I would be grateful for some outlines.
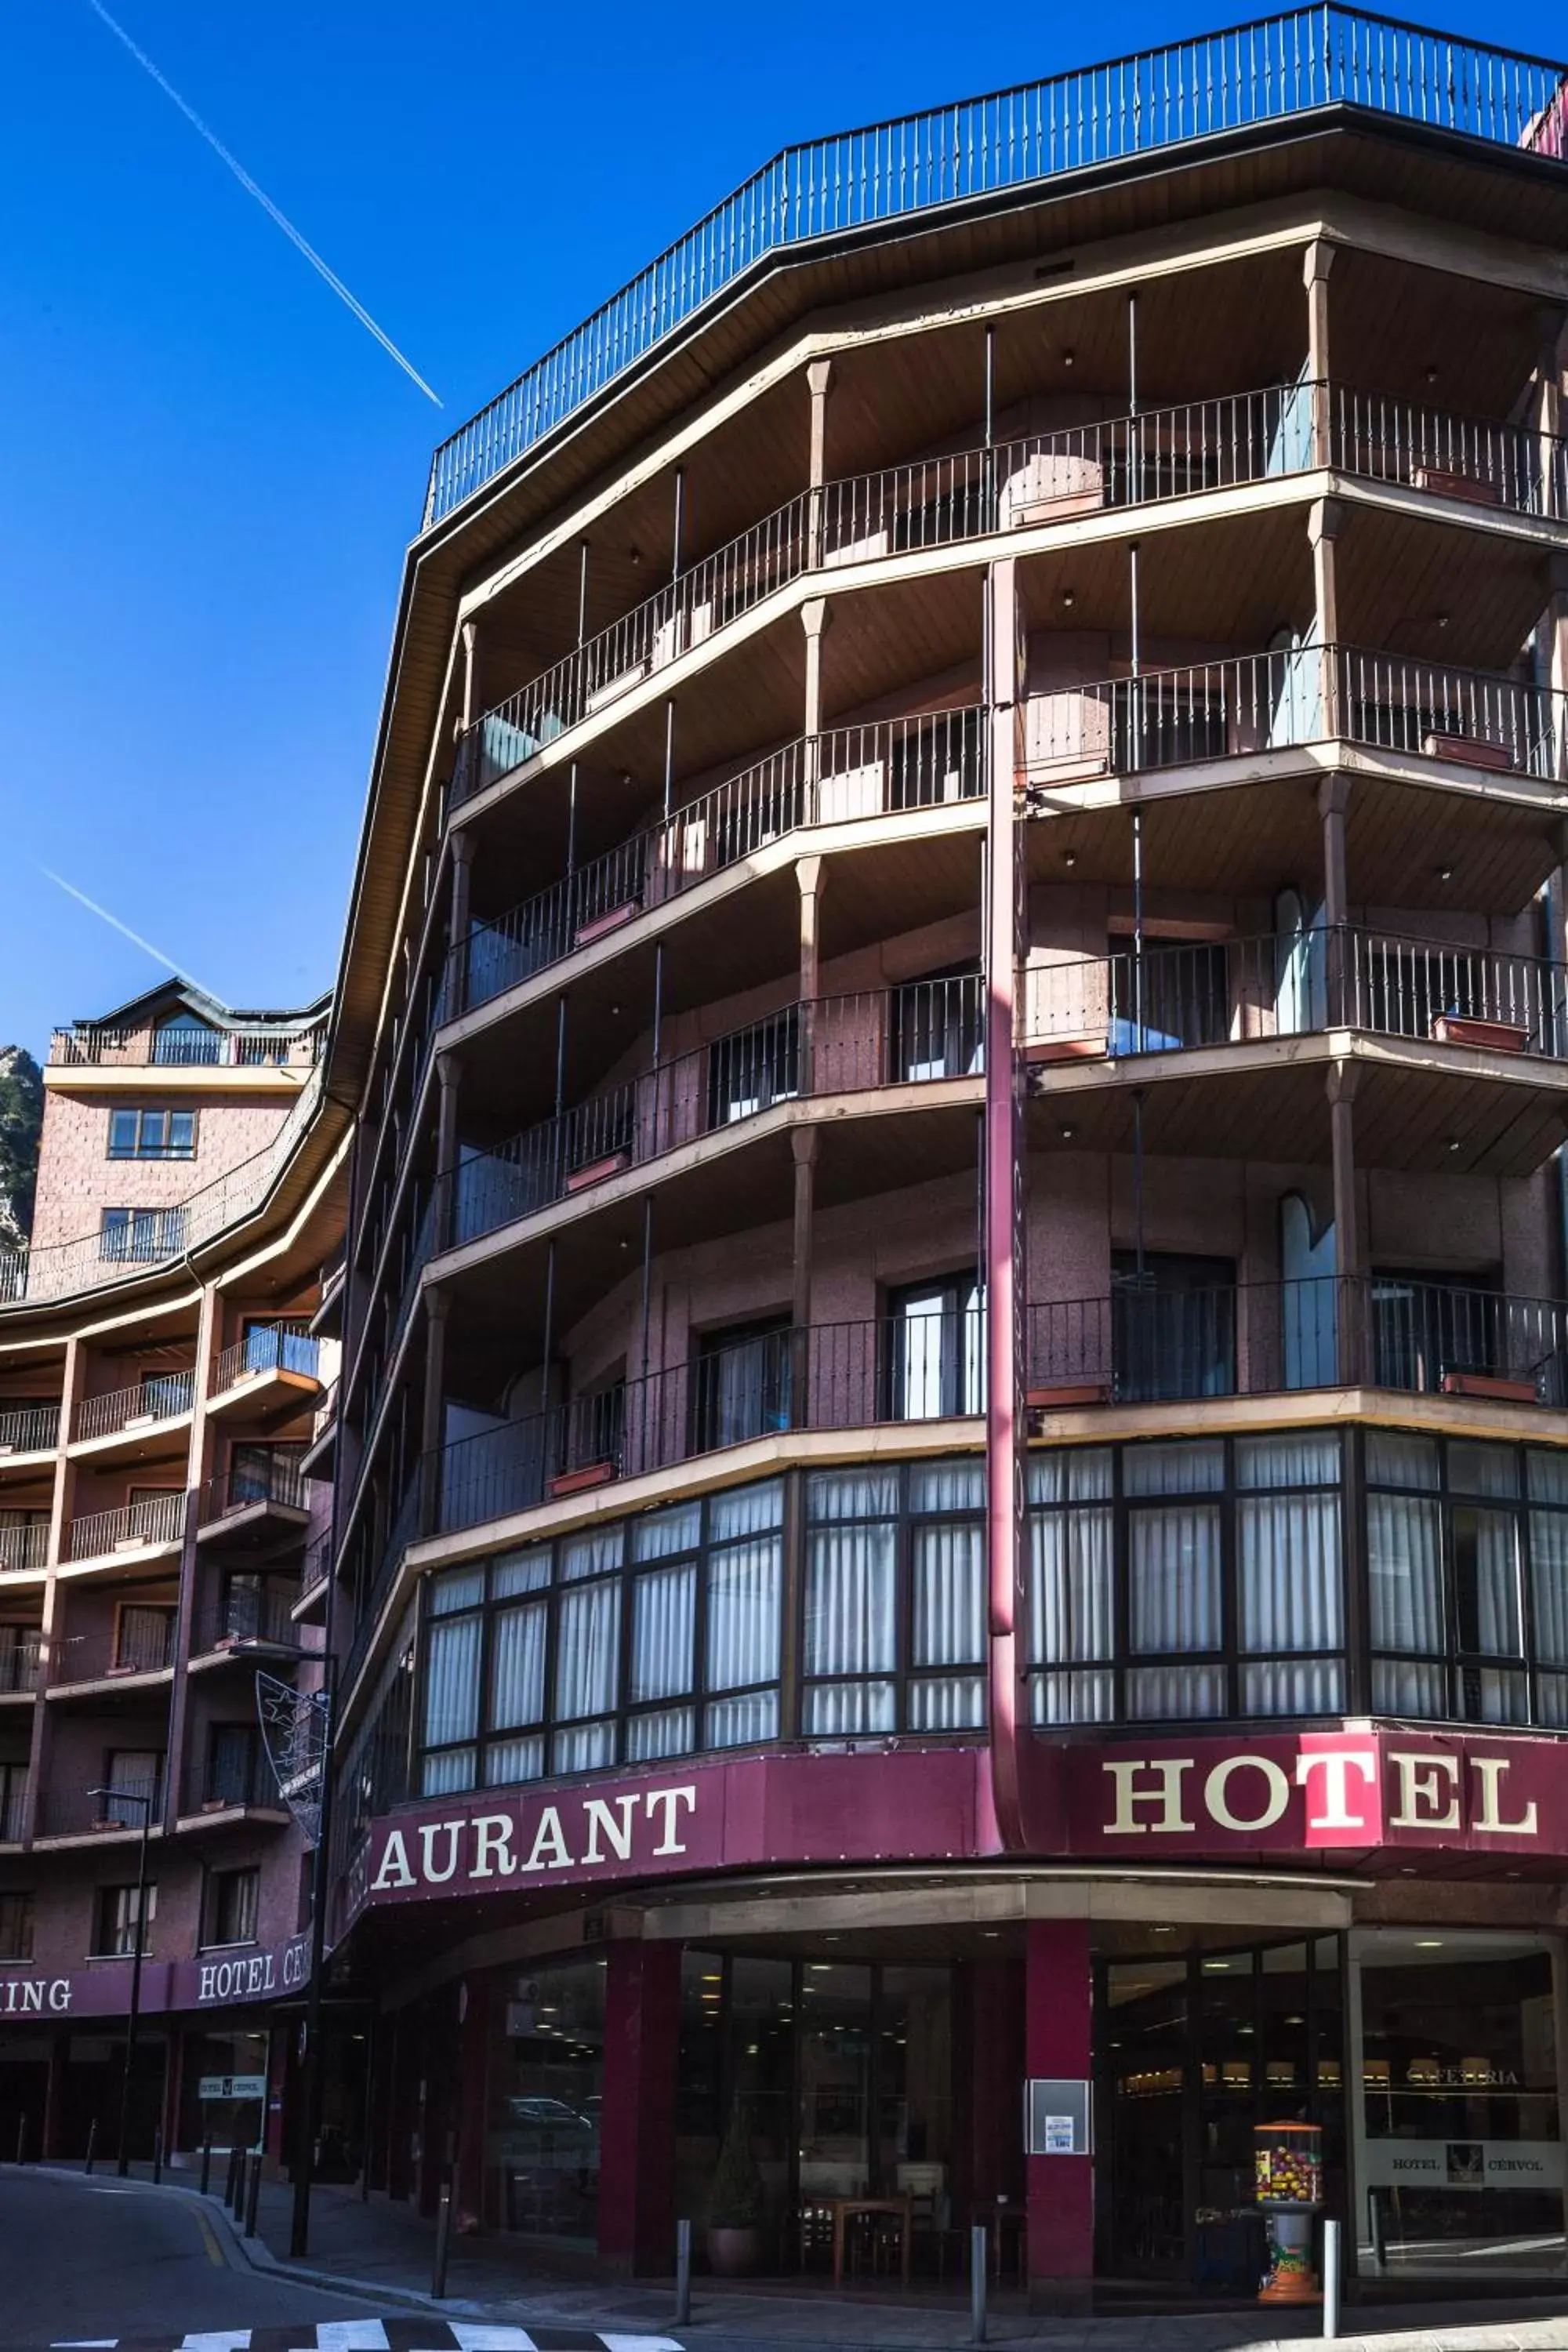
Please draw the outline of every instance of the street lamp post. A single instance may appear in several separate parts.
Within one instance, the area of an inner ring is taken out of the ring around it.
[[[142,1809],[138,1879],[133,1929],[132,1969],[119,2122],[117,2172],[123,2179],[129,2168],[128,2132],[132,2074],[139,2027],[142,1952],[144,1948],[149,1837],[155,1796],[151,1790],[100,1787],[88,1790],[91,1796],[138,1804]]]

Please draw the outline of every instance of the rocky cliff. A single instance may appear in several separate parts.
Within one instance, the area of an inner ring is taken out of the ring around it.
[[[0,1246],[23,1242],[30,1232],[43,1111],[43,1085],[38,1065],[24,1048],[13,1045],[0,1047]]]

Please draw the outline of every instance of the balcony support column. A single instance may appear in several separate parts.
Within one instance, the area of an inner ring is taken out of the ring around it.
[[[1313,558],[1315,630],[1320,659],[1322,732],[1329,740],[1337,740],[1342,732],[1339,686],[1339,629],[1335,548],[1343,520],[1343,505],[1334,499],[1317,499],[1310,509],[1309,531]]]
[[[1543,512],[1552,519],[1564,520],[1564,498],[1568,491],[1563,454],[1557,445],[1563,432],[1564,414],[1563,378],[1568,361],[1568,320],[1555,304],[1542,312],[1541,354],[1537,369],[1536,425],[1541,439],[1541,467]]]
[[[206,1402],[213,1391],[222,1336],[220,1292],[211,1284],[204,1289],[199,1307],[186,1501],[181,1556],[174,1657],[174,1674],[170,1694],[167,1725],[167,1759],[164,1776],[164,1828],[171,1832],[180,1811],[182,1788],[186,1787],[185,1729],[188,1715],[189,1660],[194,1652],[200,1561],[197,1536],[202,1516],[202,1499],[215,1473],[216,1448]]]
[[[1329,381],[1331,372],[1328,281],[1336,249],[1328,240],[1317,236],[1306,246],[1303,256],[1303,277],[1308,306],[1308,373],[1311,387],[1314,464],[1326,468],[1331,462],[1331,412]]]
[[[822,639],[831,619],[831,608],[826,599],[816,598],[804,604],[801,615],[805,637],[804,776],[808,789],[807,805],[802,811],[803,820],[809,824],[816,819],[815,789],[820,774],[822,717]]]
[[[815,567],[822,560],[826,415],[833,369],[830,358],[811,362],[805,371],[810,404],[808,465],[808,563]]]
[[[798,967],[799,1033],[797,1045],[797,1087],[801,1097],[810,1097],[815,1086],[816,1004],[819,995],[821,904],[826,883],[826,864],[819,855],[796,860],[795,874],[799,897],[799,957]]]
[[[421,1487],[418,1510],[418,1527],[421,1536],[435,1532],[438,1515],[439,1477],[427,1465],[440,1453],[444,1435],[445,1370],[449,1294],[438,1289],[430,1291],[426,1297],[426,1334],[425,1381],[421,1412],[420,1444]]]
[[[470,618],[462,624],[463,679],[459,728],[464,734],[473,725],[478,710],[478,622]]]
[[[1545,654],[1545,680],[1552,695],[1551,724],[1553,731],[1553,779],[1561,783],[1568,780],[1568,556],[1553,555],[1550,561],[1551,594],[1542,623]]]
[[[1360,1248],[1357,1174],[1354,1151],[1352,1102],[1361,1073],[1358,1065],[1336,1060],[1330,1066],[1325,1079],[1330,1114],[1332,1198],[1335,1243],[1338,1376],[1341,1386],[1357,1386],[1365,1376],[1362,1304],[1363,1290]]]
[[[436,1183],[438,1192],[445,1192],[444,1206],[437,1213],[436,1247],[442,1247],[456,1229],[455,1190],[458,1163],[458,1120],[462,1066],[455,1054],[444,1053],[437,1056],[438,1094],[436,1144]]]
[[[819,1129],[814,1127],[794,1129],[791,1139],[794,1164],[791,1374],[791,1425],[797,1428],[810,1426],[809,1391],[809,1364],[814,1247],[815,1171],[819,1153]]]
[[[23,1806],[22,1834],[28,1841],[37,1833],[40,1795],[48,1773],[55,1713],[43,1702],[42,1684],[58,1679],[61,1658],[58,1654],[65,1612],[65,1595],[56,1570],[66,1556],[75,1500],[76,1469],[64,1450],[77,1425],[77,1417],[86,1388],[88,1360],[85,1344],[74,1336],[67,1341],[46,1563],[47,1571],[41,1606],[39,1692],[33,1706],[28,1774]]]
[[[1346,849],[1346,817],[1352,779],[1345,772],[1336,772],[1323,779],[1317,794],[1322,831],[1322,876],[1324,919],[1327,930],[1327,1019],[1331,1026],[1342,1025],[1348,1001],[1347,932],[1349,908]]]
[[[992,565],[987,577],[985,688],[991,706],[988,744],[988,866],[984,915],[985,952],[984,1106],[985,1126],[984,1231],[986,1292],[986,1469],[989,1697],[993,1801],[1002,1845],[1014,1853],[1027,1847],[1018,1756],[1019,1664],[1017,1648],[1025,1440],[1022,1289],[1026,1264],[1026,1215],[1020,1060],[1016,1049],[1018,979],[1025,934],[1026,892],[1016,817],[1018,604],[1016,561],[1008,557]]]
[[[458,828],[451,835],[451,891],[447,931],[447,981],[446,1018],[454,1018],[467,1009],[468,974],[466,949],[470,925],[471,875],[473,842],[471,833]]]

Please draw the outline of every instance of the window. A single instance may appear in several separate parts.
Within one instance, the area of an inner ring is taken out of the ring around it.
[[[176,1611],[172,1607],[126,1603],[120,1608],[116,1623],[113,1670],[118,1673],[158,1672],[173,1664]]]
[[[24,1692],[37,1688],[40,1655],[41,1630],[37,1623],[0,1622],[0,1694]]]
[[[984,1067],[984,983],[977,966],[964,964],[898,987],[891,998],[891,1070],[897,1080],[921,1082],[976,1074]]]
[[[150,1800],[151,1818],[155,1823],[162,1804],[164,1759],[161,1751],[115,1750],[108,1754],[104,1778],[108,1792],[99,1800],[102,1819],[117,1827],[139,1830],[149,1810],[143,1800]]]
[[[0,1959],[8,1961],[29,1960],[33,1956],[34,1895],[29,1891],[0,1893]]]
[[[1568,1579],[1568,1469],[1556,1453],[1380,1431],[1368,1433],[1368,1569],[1374,1708],[1421,1717],[1568,1727],[1568,1686],[1560,1672]],[[1532,1624],[1537,1669],[1532,1678],[1527,1661],[1526,1623]]]
[[[246,1943],[255,1940],[258,1902],[259,1869],[248,1868],[208,1872],[204,1895],[201,1941],[202,1948]]]
[[[973,1276],[967,1273],[889,1292],[888,1299],[889,1419],[920,1420],[978,1413],[984,1410],[984,1333],[981,1291]]]
[[[1235,1393],[1236,1381],[1234,1260],[1146,1252],[1141,1266],[1135,1252],[1115,1251],[1111,1259],[1112,1351],[1116,1397],[1121,1402],[1164,1401]]]
[[[100,1222],[100,1258],[108,1262],[155,1263],[179,1254],[184,1246],[186,1217],[184,1206],[136,1209],[126,1207],[103,1208]]]
[[[763,1022],[714,1042],[709,1050],[709,1126],[717,1129],[768,1108],[774,1102],[796,1097],[799,1090],[799,1034],[797,1008],[793,1007]]]
[[[700,1453],[790,1428],[792,1332],[788,1318],[775,1318],[700,1335],[695,1370],[693,1449]]]
[[[93,1957],[134,1958],[137,1943],[138,1885],[132,1884],[100,1887],[96,1897]],[[141,1940],[143,1958],[152,1951],[157,1904],[157,1884],[149,1882],[145,1889],[145,1927]]]
[[[28,1773],[27,1762],[19,1760],[0,1761],[0,1843],[19,1843],[23,1834]]]
[[[911,1465],[904,1495],[899,1470],[869,1467],[815,1474],[807,1477],[803,1731],[809,1736],[861,1735],[902,1730],[949,1731],[978,1727],[984,1720],[984,1470],[976,1460]]]
[[[261,1770],[258,1730],[253,1724],[220,1724],[213,1726],[209,1734],[208,1762],[204,1804],[216,1806],[238,1807],[258,1803],[261,1794]]]
[[[112,1160],[187,1160],[195,1157],[196,1113],[192,1109],[116,1108],[110,1112],[108,1156]]]

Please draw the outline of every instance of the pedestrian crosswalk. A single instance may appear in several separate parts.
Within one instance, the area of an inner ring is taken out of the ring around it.
[[[159,2335],[154,2337],[98,2337],[58,2340],[50,2352],[683,2352],[674,2338],[654,2335],[600,2331],[548,2323],[525,2327],[402,2316]]]

